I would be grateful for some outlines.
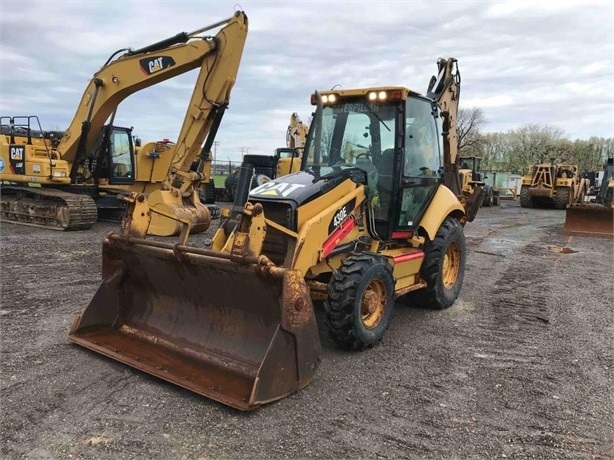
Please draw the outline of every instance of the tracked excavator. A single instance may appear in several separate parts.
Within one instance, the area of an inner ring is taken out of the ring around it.
[[[609,158],[604,165],[602,181],[598,190],[595,203],[579,202],[574,202],[567,206],[563,229],[563,233],[583,236],[614,237],[614,205],[613,201],[614,187],[614,158]]]
[[[233,16],[190,33],[183,33],[136,50],[122,49],[113,54],[88,84],[70,126],[59,139],[46,139],[36,116],[2,117],[2,132],[0,139],[1,216],[3,221],[66,230],[88,229],[95,223],[99,213],[106,209],[126,208],[125,197],[134,192],[147,194],[151,212],[148,234],[162,236],[176,235],[188,223],[193,233],[206,230],[210,226],[211,212],[200,200],[196,190],[201,182],[210,180],[210,153],[216,133],[229,102],[230,94],[237,75],[247,33],[247,19],[243,11],[237,11]],[[131,94],[194,69],[200,68],[182,127],[174,145],[146,145],[135,152],[131,129],[112,126],[119,104]],[[216,35],[210,36],[204,33],[220,28]]]
[[[108,235],[103,244],[103,281],[87,307],[73,322],[68,339],[79,345],[240,410],[251,410],[307,387],[321,362],[321,346],[314,311],[322,301],[328,333],[342,349],[363,350],[377,345],[385,336],[397,298],[404,298],[407,303],[441,309],[451,307],[461,291],[466,259],[464,224],[473,220],[482,202],[485,191],[477,186],[469,196],[463,192],[458,166],[456,122],[460,90],[460,72],[455,58],[437,60],[438,74],[430,79],[426,96],[404,87],[388,86],[315,92],[310,99],[316,108],[299,171],[268,182],[250,191],[251,170],[242,168],[236,200],[226,211],[210,246],[187,245],[185,235],[175,244],[146,238],[150,212],[146,195],[134,194],[121,229]]]

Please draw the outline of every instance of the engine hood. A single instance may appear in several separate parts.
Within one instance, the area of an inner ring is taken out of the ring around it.
[[[356,167],[341,166],[336,168],[328,167],[323,167],[319,175],[317,175],[312,171],[302,171],[284,176],[265,183],[251,190],[249,194],[249,199],[257,201],[263,200],[270,201],[293,201],[298,206],[317,198],[347,179],[350,178],[357,183],[366,183],[366,172]]]

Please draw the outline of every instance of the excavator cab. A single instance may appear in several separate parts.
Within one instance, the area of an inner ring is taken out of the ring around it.
[[[90,151],[86,154],[80,174],[83,175],[85,171],[89,177],[93,177],[95,183],[106,185],[118,185],[133,184],[135,181],[135,149],[132,134],[132,129],[110,125],[105,125],[97,138]]]

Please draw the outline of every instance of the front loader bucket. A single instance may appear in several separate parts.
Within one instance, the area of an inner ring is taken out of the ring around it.
[[[195,392],[240,410],[250,410],[293,393],[309,384],[320,362],[321,352],[319,337],[312,304],[307,287],[299,271],[231,261],[226,254],[203,249],[147,240],[125,239],[111,233],[103,244],[103,282],[82,315],[75,318],[68,340]]]
[[[579,205],[572,205],[567,207],[563,229],[564,233],[583,236],[614,237],[614,208],[610,206],[598,204],[583,204]]]

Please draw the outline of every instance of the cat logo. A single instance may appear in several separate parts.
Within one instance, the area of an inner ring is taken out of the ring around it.
[[[259,195],[262,196],[276,196],[287,197],[292,194],[292,192],[305,186],[306,185],[301,184],[281,183],[277,183],[269,181],[251,190],[249,194],[251,196]]]
[[[175,62],[173,58],[168,56],[153,56],[155,57],[144,58],[139,61],[142,71],[147,75],[151,75],[167,68],[174,66]]]
[[[9,153],[10,169],[13,174],[25,174],[24,160],[25,158],[25,146],[21,145],[13,145],[15,144],[9,146]]]
[[[10,156],[11,160],[23,160],[24,156],[24,147],[22,146],[16,146],[12,145],[14,146],[10,146]]]

